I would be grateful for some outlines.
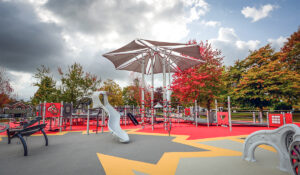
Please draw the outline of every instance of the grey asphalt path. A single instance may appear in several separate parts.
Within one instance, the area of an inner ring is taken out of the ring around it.
[[[241,159],[243,158],[239,156],[237,157],[218,157],[196,158],[185,158],[181,159],[178,166],[176,171],[176,175],[183,175],[187,174],[192,175],[197,175],[201,174],[208,175],[270,175],[289,175],[287,172],[283,172],[278,169],[279,161],[277,153],[272,152],[261,148],[257,148],[255,154],[257,161],[255,162],[248,162]],[[218,140],[214,141],[200,142],[207,145],[219,147],[233,150],[242,152],[243,148],[243,144],[241,143],[229,140]]]
[[[117,139],[114,139],[110,133],[84,135],[81,133],[68,133],[61,136],[49,136],[49,147],[44,146],[44,138],[41,136],[32,136],[27,138],[29,156],[25,157],[23,155],[23,151],[22,144],[18,143],[18,139],[14,139],[10,145],[7,144],[7,138],[4,138],[0,143],[0,175],[73,175],[95,175],[105,174],[104,170],[96,154],[99,153],[140,161],[151,163],[156,163],[161,157],[164,152],[178,152],[207,151],[205,150],[177,143],[171,141],[173,137],[152,136],[144,135],[130,135],[131,142],[127,144],[120,143]],[[137,174],[142,174],[139,172],[134,172]]]

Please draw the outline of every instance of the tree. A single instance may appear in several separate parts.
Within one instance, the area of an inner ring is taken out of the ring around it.
[[[281,50],[282,56],[280,59],[281,62],[285,62],[288,63],[287,65],[290,70],[295,71],[299,74],[300,72],[300,27],[299,27],[297,32],[295,32],[289,37],[287,42],[285,42],[285,43]]]
[[[101,86],[100,90],[105,91],[106,91],[110,94],[108,94],[108,99],[109,103],[113,106],[122,106],[124,104],[122,96],[122,90],[120,86],[117,83],[110,79],[109,79],[104,82],[102,88]]]
[[[222,87],[221,82],[221,77],[223,69],[221,62],[223,58],[221,55],[221,51],[217,50],[218,49],[213,49],[211,45],[207,43],[200,42],[199,47],[199,51],[205,63],[199,64],[199,65],[184,71],[175,73],[173,76],[173,81],[171,87],[173,91],[173,95],[186,105],[189,103],[193,103],[196,99],[198,102],[198,104],[207,106],[208,111],[211,107],[211,104],[220,92]],[[194,43],[196,41],[191,41]]]
[[[233,66],[225,67],[223,67],[222,80],[223,84],[223,88],[220,94],[220,100],[224,102],[227,101],[227,96],[231,96],[234,89],[239,83],[242,78],[242,74],[247,70],[245,66],[244,65],[244,59],[243,61],[237,60],[234,64]],[[231,103],[234,105],[235,104],[235,100]]]
[[[138,78],[134,78],[132,83],[131,85],[124,88],[123,91],[123,95],[124,103],[127,105],[132,105],[136,106],[140,105],[140,100],[141,96],[140,91],[140,80]]]
[[[137,106],[139,103],[137,99],[135,97],[135,92],[136,90],[134,86],[131,85],[129,86],[124,87],[122,92],[124,104],[127,105],[132,105]]]
[[[50,74],[50,69],[47,67],[43,65],[39,68],[37,68],[37,73],[35,73],[34,78],[36,78],[38,81],[32,85],[39,87],[38,88],[38,89],[31,100],[32,104],[35,105],[39,104],[41,102],[45,102],[43,101],[50,102],[57,102],[59,99],[58,91],[56,88],[56,83],[53,78]]]
[[[256,51],[251,52],[251,53],[243,62],[243,66],[247,68],[246,72],[242,74],[242,77],[232,93],[233,99],[239,102],[243,106],[258,108],[262,111],[264,106],[271,106],[271,99],[269,95],[265,85],[265,81],[270,74],[270,73],[264,70],[271,60],[274,52],[268,44],[267,46],[263,47]]]
[[[78,63],[74,63],[74,64],[68,67],[68,71],[67,73],[63,73],[60,67],[59,69],[58,67],[58,71],[61,76],[62,88],[62,100],[68,102],[73,102],[73,104],[76,104],[76,101],[81,98],[91,95],[92,92],[98,89],[101,81],[97,76],[87,72],[85,73],[82,66]]]
[[[266,107],[271,106],[283,100],[291,103],[299,98],[299,82],[300,80],[299,75],[295,74],[295,72],[287,68],[287,64],[282,62],[282,53],[274,53],[274,50],[268,45],[263,47],[250,53],[250,55],[244,60],[242,62],[245,71],[241,74],[242,76],[237,85],[234,89],[232,95],[242,106],[247,106],[257,108],[262,112],[263,108]]]
[[[0,67],[0,107],[3,107],[3,105],[8,103],[11,101],[12,91],[13,93],[13,88],[11,86],[9,79],[7,77],[5,69],[4,69]]]
[[[134,78],[132,83],[131,85],[124,88],[123,91],[123,96],[124,102],[126,105],[130,105],[139,106],[141,103],[141,80],[138,78]],[[145,85],[145,90],[144,88],[145,96],[145,104],[150,104],[150,100],[151,100],[149,88]]]
[[[160,102],[162,105],[163,99],[163,88],[161,87],[159,87],[155,89],[154,94],[154,103]]]

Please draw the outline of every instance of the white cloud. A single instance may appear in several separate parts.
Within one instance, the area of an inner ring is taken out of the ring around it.
[[[237,43],[235,43],[238,49],[243,49],[241,50],[245,49],[254,50],[257,48],[258,48],[258,46],[260,43],[260,41],[256,40],[250,40],[246,42],[247,41],[243,41],[239,40],[237,41],[235,42]]]
[[[208,27],[216,27],[221,25],[221,22],[217,21],[213,21],[211,20],[209,21],[203,20],[202,19],[201,24]]]
[[[282,36],[280,36],[280,37],[276,39],[271,39],[273,38],[268,39],[268,41],[271,45],[274,49],[275,48],[276,51],[280,50],[280,48],[285,44],[283,43],[287,42],[287,38]]]
[[[214,47],[221,50],[224,57],[224,64],[227,65],[233,65],[236,60],[239,59],[243,59],[249,54],[249,50],[254,50],[258,48],[260,44],[260,41],[256,40],[252,40],[246,41],[240,40],[238,36],[233,28],[225,28],[221,27],[219,30],[217,38],[210,39],[209,41]]]
[[[244,16],[246,18],[251,18],[253,23],[254,22],[255,22],[260,20],[268,16],[269,16],[270,12],[274,10],[274,9],[278,7],[277,6],[269,4],[262,6],[258,9],[255,7],[250,7],[248,6],[243,8],[241,12]]]
[[[235,32],[233,28],[227,28],[221,27],[218,32],[218,40],[223,41],[229,41],[227,42],[236,41],[238,39],[237,34],[236,36]]]
[[[29,73],[13,71],[8,71],[10,79],[12,80],[11,83],[13,90],[14,88],[14,93],[16,94],[19,99],[28,100],[34,93],[37,89],[37,87],[34,87],[33,84],[35,81],[34,77],[33,79],[33,74]]]
[[[189,13],[188,21],[192,21],[197,20],[202,16],[206,14],[209,10],[209,4],[207,3],[203,0],[182,0],[182,1],[186,7],[190,8]]]

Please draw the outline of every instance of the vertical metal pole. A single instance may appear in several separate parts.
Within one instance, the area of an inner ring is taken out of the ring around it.
[[[198,120],[197,118],[198,114],[197,105],[197,100],[195,100],[195,117],[196,127],[198,127]]]
[[[172,120],[170,119],[172,111],[171,104],[171,71],[170,73],[171,69],[171,65],[170,67],[171,61],[170,57],[169,56],[168,63],[168,86],[169,84],[168,89],[168,110],[169,122],[171,125]]]
[[[253,113],[253,123],[256,123],[256,118],[254,110],[252,113]]]
[[[71,102],[71,110],[70,123],[70,130],[72,130],[73,118],[73,102]]]
[[[230,131],[232,131],[232,127],[231,118],[231,111],[230,106],[231,108],[230,103],[230,96],[228,96],[228,111],[229,123]]]
[[[269,129],[269,112],[267,112],[267,125]]]
[[[87,118],[87,133],[89,136],[89,130],[90,116],[90,108],[88,104]]]
[[[38,116],[42,117],[42,105],[41,107],[42,103],[40,100],[38,109],[39,111],[39,115]]]
[[[164,120],[164,124],[165,130],[167,130],[166,119],[167,121],[166,114],[167,116],[166,108],[166,104],[167,106],[166,101],[166,60],[165,56],[166,58],[165,54],[163,58],[162,57],[163,61],[163,110]]]
[[[142,121],[142,129],[144,129],[144,124],[145,110],[145,106],[143,105],[145,105],[144,101],[145,103],[144,92],[144,88],[145,86],[144,81],[145,61],[144,57],[143,55],[142,62],[142,98],[141,102],[142,106],[142,115],[141,113]]]
[[[61,112],[59,120],[60,120],[59,125],[60,130],[59,128],[60,132],[62,132],[62,124],[63,112],[62,107],[63,109],[63,101],[61,101]]]
[[[122,126],[124,123],[125,111],[123,109],[123,116],[121,112],[122,111],[122,107],[120,107],[118,108],[120,115],[120,120],[122,120],[122,124],[121,122]],[[124,109],[125,109],[125,108],[124,107]]]
[[[152,76],[151,85],[151,118],[152,132],[154,129],[154,59],[156,59],[156,53],[151,60],[151,78]]]
[[[42,113],[43,124],[45,124],[45,120],[46,108],[46,101],[44,101],[43,106],[43,115]]]
[[[180,115],[179,106],[177,104],[177,121],[179,124],[179,119]]]
[[[260,117],[259,115],[260,121],[260,123],[263,123],[263,112],[259,111]]]
[[[208,109],[206,109],[207,121],[207,125],[209,128],[209,113]]]
[[[216,112],[216,121],[218,127],[218,106],[217,99],[215,99],[215,104],[216,110],[215,108]]]
[[[105,122],[105,111],[102,109],[100,109],[102,114],[101,118],[102,116],[102,119],[101,124],[102,122],[101,127],[101,132],[102,134],[104,130],[103,126],[104,128]],[[97,120],[98,120],[98,119],[97,118]]]
[[[125,121],[125,125],[126,127],[126,123],[127,113],[127,109],[126,108],[127,106],[125,104],[124,115],[125,119],[124,117]]]
[[[135,106],[133,104],[132,108],[132,112],[134,116],[136,115],[135,112]],[[141,102],[141,104],[142,104],[142,103]]]

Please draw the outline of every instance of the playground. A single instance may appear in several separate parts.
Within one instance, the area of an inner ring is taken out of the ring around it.
[[[242,111],[232,110],[232,102],[229,95],[221,108],[216,98],[214,102],[214,109],[205,109],[200,107],[197,102],[197,97],[190,105],[171,104],[171,73],[186,70],[204,62],[196,44],[168,43],[141,39],[137,39],[118,49],[103,55],[113,63],[118,70],[127,70],[142,73],[140,106],[114,106],[110,104],[109,96],[113,94],[103,90],[94,91],[85,96],[75,105],[70,102],[41,102],[29,110],[13,109],[6,109],[6,113],[1,115],[0,136],[0,174],[105,174],[109,175],[120,174],[156,174],[160,175],[177,174],[266,174],[300,174],[298,168],[300,160],[299,148],[300,144],[300,123],[293,122],[293,111],[270,111],[256,110]],[[154,104],[154,74],[163,73],[163,92],[162,105]],[[149,72],[151,76],[150,102],[145,99],[145,76]],[[236,117],[238,113],[247,114],[242,118]],[[167,84],[167,72],[169,77]]]
[[[290,116],[289,113],[283,114],[269,114],[269,124],[263,125],[253,125],[253,121],[249,122],[229,125],[229,119],[228,112],[219,112],[218,118],[213,118],[211,122],[205,123],[198,122],[200,116],[195,117],[196,113],[190,108],[170,114],[168,121],[169,126],[167,130],[162,118],[157,116],[156,121],[160,120],[163,122],[147,122],[147,119],[142,120],[140,110],[133,108],[117,108],[119,113],[119,122],[115,121],[120,127],[115,126],[115,130],[108,126],[111,114],[105,107],[110,103],[103,103],[93,98],[93,107],[101,106],[101,110],[96,112],[91,109],[79,109],[80,113],[72,110],[72,106],[62,103],[44,103],[39,105],[40,110],[37,114],[41,116],[34,123],[46,123],[44,130],[48,138],[49,144],[45,146],[42,131],[35,131],[30,137],[26,137],[27,149],[27,155],[23,157],[22,143],[17,139],[12,139],[10,145],[7,144],[8,140],[5,132],[0,133],[0,174],[7,174],[114,174],[197,174],[201,173],[210,174],[219,174],[221,169],[225,174],[254,174],[290,174],[279,170],[279,157],[275,148],[267,145],[261,145],[255,150],[256,162],[249,162],[242,159],[245,140],[251,133],[262,130],[274,130],[283,125],[291,119],[286,120],[286,116]],[[22,122],[9,122],[10,128],[17,128]],[[126,132],[129,140],[121,139],[125,135],[119,135],[119,129]],[[106,93],[100,91],[97,95]],[[299,126],[300,123],[293,123]],[[123,115],[127,113],[132,115]]]
[[[81,126],[73,127],[75,131],[70,131],[54,132],[48,131],[49,146],[45,147],[40,133],[27,138],[29,155],[26,157],[23,156],[22,144],[18,143],[18,140],[13,140],[12,144],[7,146],[7,139],[4,134],[1,135],[0,150],[1,174],[111,174],[198,174],[202,172],[206,174],[218,174],[220,170],[229,174],[251,174],[255,173],[262,174],[289,174],[280,171],[278,168],[279,161],[278,156],[274,148],[267,146],[261,146],[256,151],[257,162],[252,163],[242,160],[243,143],[246,136],[257,130],[266,129],[258,127],[234,127],[231,133],[227,128],[214,126],[210,127],[202,126],[197,128],[193,125],[189,124],[174,124],[170,137],[163,128],[163,124],[159,124],[158,128],[153,133],[151,127],[146,127],[144,130],[130,124],[122,127],[128,134],[131,140],[130,143],[124,144],[112,138],[105,126],[104,132],[96,134],[92,127],[88,136],[84,127]],[[14,165],[18,165],[17,169]]]

